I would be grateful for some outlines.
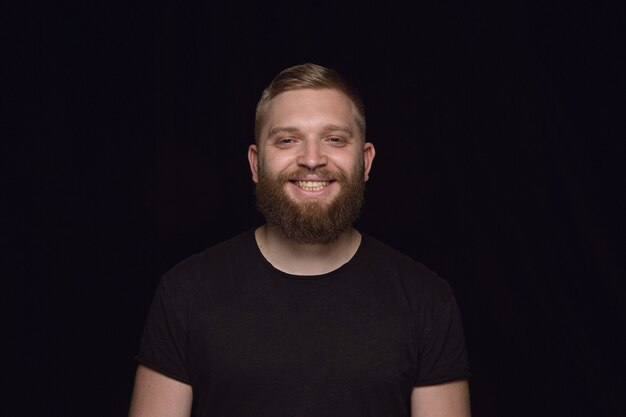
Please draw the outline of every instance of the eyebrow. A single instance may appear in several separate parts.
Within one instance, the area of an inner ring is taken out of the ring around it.
[[[323,127],[323,132],[341,131],[347,134],[351,137],[353,136],[352,130],[345,126],[341,126],[332,124],[328,124]],[[286,132],[287,133],[296,133],[300,130],[296,127],[288,127],[290,126],[283,127],[279,126],[271,129],[268,133],[268,137],[272,137],[278,133]]]
[[[324,131],[326,132],[337,131],[341,131],[348,134],[351,138],[353,134],[351,130],[346,126],[332,125],[334,124],[329,124],[324,127]]]
[[[286,132],[287,133],[294,133],[299,131],[299,129],[295,127],[279,127],[281,126],[273,128],[268,132],[268,137],[272,137],[278,133]]]

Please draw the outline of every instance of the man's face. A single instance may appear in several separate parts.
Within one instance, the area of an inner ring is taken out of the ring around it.
[[[356,111],[351,101],[341,92],[331,89],[302,89],[281,93],[269,102],[256,146],[251,144],[248,155],[253,179],[257,184],[257,200],[259,208],[269,223],[277,227],[290,239],[299,243],[312,244],[325,244],[333,241],[350,226],[356,218],[362,203],[364,184],[367,179],[375,152],[372,144],[365,143],[355,121]]]

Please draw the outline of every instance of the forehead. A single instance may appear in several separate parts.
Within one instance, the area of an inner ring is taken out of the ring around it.
[[[343,92],[333,89],[300,89],[283,92],[279,94],[270,101],[266,109],[265,120],[261,136],[265,136],[269,130],[279,127],[313,128],[330,124],[347,127],[353,131],[357,132],[356,119],[357,110],[351,100]]]

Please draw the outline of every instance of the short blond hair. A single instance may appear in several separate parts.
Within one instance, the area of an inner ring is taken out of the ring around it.
[[[292,90],[307,89],[335,89],[343,93],[349,98],[356,108],[356,123],[364,141],[366,125],[364,104],[357,90],[353,87],[338,73],[332,69],[311,63],[307,63],[288,68],[280,72],[263,92],[259,101],[256,106],[255,125],[255,138],[258,143],[261,128],[269,102],[275,97],[281,93]]]

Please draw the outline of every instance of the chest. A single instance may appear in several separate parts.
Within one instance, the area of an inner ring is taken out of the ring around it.
[[[213,302],[197,307],[190,335],[190,365],[196,376],[208,383],[244,389],[273,386],[279,391],[293,391],[297,396],[298,385],[306,381],[307,391],[318,389],[327,393],[371,384],[401,373],[414,374],[415,356],[410,314],[391,288],[385,285],[349,284],[343,285],[264,286],[260,285],[244,286],[209,297]]]

